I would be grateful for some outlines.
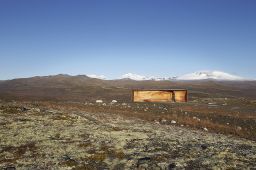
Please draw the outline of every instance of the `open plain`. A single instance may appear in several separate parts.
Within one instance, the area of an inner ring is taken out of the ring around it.
[[[189,127],[195,127],[190,124],[182,121],[178,115],[175,120],[172,114],[168,113],[168,109],[172,108],[174,113],[175,107],[159,104],[135,104],[131,103],[113,104],[74,103],[60,102],[14,102],[1,102],[0,111],[1,122],[0,131],[0,166],[3,168],[32,169],[175,169],[197,169],[201,168],[212,169],[247,169],[256,167],[256,144],[254,141],[237,137],[233,135],[226,135],[214,133],[215,128],[207,127],[202,123],[199,129],[200,123],[196,124],[197,129]],[[189,119],[201,122],[201,117],[192,118],[189,111],[182,111]],[[244,127],[242,125],[241,129],[234,129],[234,132],[242,131]],[[154,108],[163,112],[161,113],[155,113]],[[133,109],[133,114],[129,115],[130,109]],[[231,130],[233,127],[232,122],[230,124]]]
[[[73,76],[59,75],[58,76],[42,77],[4,81],[0,83],[0,168],[5,169],[160,169],[256,169],[256,113],[255,82],[216,82],[212,81],[198,82],[174,82],[164,81],[160,82],[123,80],[111,81],[93,79],[83,76]],[[186,87],[189,91],[189,101],[185,103],[131,103],[131,89],[136,88],[149,88]]]

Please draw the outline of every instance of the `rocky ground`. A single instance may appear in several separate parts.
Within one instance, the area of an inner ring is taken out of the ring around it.
[[[168,125],[165,120],[157,121],[149,121],[135,117],[118,114],[118,111],[113,112],[106,108],[104,113],[101,109],[89,111],[88,107],[93,104],[84,105],[82,110],[72,106],[66,107],[62,104],[40,103],[34,103],[0,102],[0,168],[7,169],[155,169],[197,169],[201,168],[206,169],[256,169],[256,142],[234,136],[211,133],[205,130],[195,130],[185,127],[177,126],[175,121]],[[100,108],[105,107],[104,105],[96,105]]]

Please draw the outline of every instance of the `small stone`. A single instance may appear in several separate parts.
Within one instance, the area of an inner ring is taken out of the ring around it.
[[[201,147],[203,150],[207,149],[207,145],[206,144],[202,144]]]
[[[103,100],[96,100],[96,103],[103,103]]]
[[[71,158],[67,155],[65,155],[61,157],[65,160],[70,160]]]
[[[16,167],[14,166],[8,166],[3,169],[5,170],[16,170]]]
[[[117,103],[117,100],[112,100],[111,103]]]
[[[54,110],[48,110],[47,112],[52,114],[56,114],[58,112]]]
[[[29,109],[25,107],[21,107],[21,111],[24,112],[28,111]]]
[[[170,163],[168,166],[168,170],[173,170],[176,166],[176,164],[174,163]]]
[[[173,124],[176,124],[176,121],[175,120],[171,120],[172,125]]]
[[[156,124],[160,124],[160,122],[156,120],[154,120],[155,125]]]
[[[242,127],[238,126],[237,128],[238,130],[242,130]]]
[[[168,121],[164,119],[163,120],[162,118],[161,123],[166,123]]]
[[[204,131],[208,131],[208,129],[207,128],[203,128]]]
[[[33,108],[34,111],[39,112],[40,112],[40,109],[38,108]]]
[[[146,157],[138,159],[137,166],[138,167],[142,166],[140,165],[145,165],[146,163],[146,166],[149,161],[150,163],[151,158],[149,157]]]

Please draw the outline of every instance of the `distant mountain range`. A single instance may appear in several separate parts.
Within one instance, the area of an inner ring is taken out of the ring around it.
[[[100,99],[108,101],[117,100],[121,102],[127,102],[131,101],[131,89],[160,89],[181,88],[189,90],[189,99],[218,97],[243,97],[256,99],[256,81],[243,79],[232,75],[220,72],[198,72],[186,75],[180,77],[164,78],[149,77],[131,74],[126,74],[119,79],[109,80],[104,77],[82,75],[72,76],[64,74],[49,76],[39,76],[28,78],[21,78],[17,79],[0,81],[0,99],[13,100],[51,100],[79,101],[93,101]]]
[[[170,77],[163,77],[149,76],[145,76],[137,74],[132,73],[128,73],[121,76],[121,79],[129,79],[138,81],[149,80],[161,81],[172,80],[222,80],[233,81],[237,81],[250,80],[236,75],[234,75],[220,71],[199,71],[197,72],[191,73],[180,76]],[[88,75],[88,77],[102,79],[107,79],[107,77],[103,75],[98,76],[96,75]]]

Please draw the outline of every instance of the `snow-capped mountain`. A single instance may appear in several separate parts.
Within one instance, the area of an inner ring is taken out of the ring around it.
[[[198,71],[200,72],[196,72],[188,74],[187,74],[177,77],[177,80],[203,80],[207,79],[222,80],[227,80],[232,81],[230,80],[237,81],[245,80],[245,78],[227,73],[219,71]]]
[[[91,74],[87,75],[88,77],[93,78],[100,79],[104,80],[108,78],[107,77],[103,75],[100,75]]]
[[[191,73],[176,77],[170,77],[164,78],[152,76],[146,76],[130,73],[125,74],[120,77],[124,79],[126,78],[138,81],[149,80],[159,81],[168,80],[208,80],[206,79],[219,80],[236,81],[249,80],[242,77],[235,75],[234,75],[220,71],[200,71],[192,73]]]
[[[236,75],[234,75],[220,71],[197,71],[197,72],[186,74],[181,76],[173,77],[165,77],[147,76],[132,73],[128,73],[121,76],[121,79],[129,79],[139,81],[148,80],[159,81],[174,80],[172,81],[187,80],[208,80],[206,79],[218,80],[235,81],[250,80]],[[107,77],[103,75],[88,74],[87,76],[91,78],[93,78],[105,80],[107,79]]]
[[[163,77],[165,78],[160,77],[150,76],[146,76],[130,73],[128,73],[121,76],[122,79],[130,79],[138,81],[148,80],[161,81],[166,80],[170,80],[173,78],[169,78]]]
[[[146,80],[149,79],[145,76],[140,75],[131,73],[128,73],[121,76],[122,79],[130,79],[140,81],[142,80]]]

